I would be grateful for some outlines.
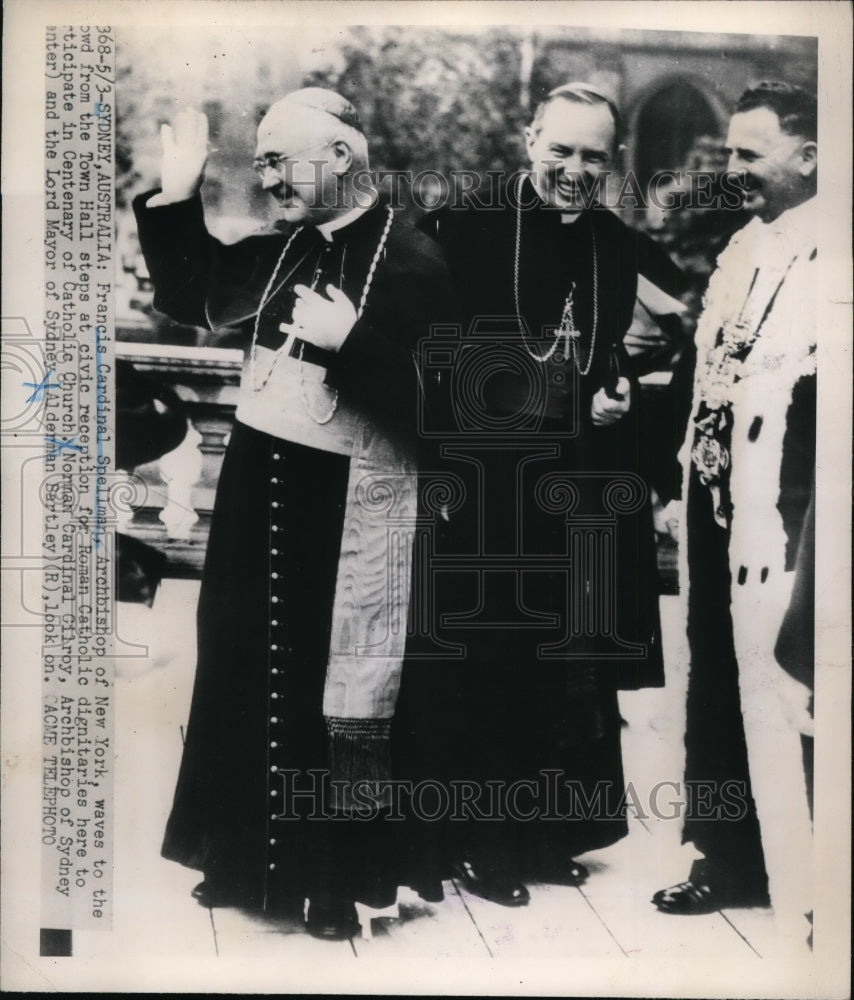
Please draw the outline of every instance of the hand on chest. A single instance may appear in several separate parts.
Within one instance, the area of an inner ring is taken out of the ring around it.
[[[349,254],[346,244],[323,241],[319,234],[313,234],[315,238],[310,246],[299,249],[293,264],[283,261],[275,280],[267,293],[258,324],[258,344],[275,350],[283,345],[289,333],[281,326],[298,326],[307,330],[325,323],[324,309],[318,298],[333,306],[327,290],[328,286],[347,297],[350,302],[357,296],[356,283],[348,273],[350,263],[356,264],[354,253]]]

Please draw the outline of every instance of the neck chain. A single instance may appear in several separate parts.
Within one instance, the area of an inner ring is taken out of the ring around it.
[[[757,284],[760,268],[756,268],[745,299],[735,319],[726,319],[719,330],[715,347],[709,352],[699,389],[700,406],[694,419],[695,439],[691,454],[701,482],[712,491],[714,518],[720,526],[727,527],[731,509],[722,492],[731,467],[731,453],[727,433],[731,426],[732,392],[742,373],[746,357],[752,349],[770,312],[780,288],[797,258],[797,254],[789,263],[779,280],[761,317],[751,317],[748,307]]]
[[[521,196],[521,186],[525,178],[521,176],[517,183],[516,197],[517,203],[514,260],[514,297],[516,316],[522,340],[527,352],[534,360],[544,363],[553,356],[562,338],[567,338],[567,353],[571,353],[576,368],[581,376],[586,376],[590,371],[594,356],[598,324],[598,258],[595,231],[591,225],[591,233],[593,257],[593,319],[590,351],[586,363],[583,368],[579,360],[581,332],[575,324],[574,313],[574,294],[577,286],[573,280],[563,307],[560,324],[555,333],[554,342],[545,354],[536,354],[529,346],[521,313],[519,295],[519,279],[521,248],[521,223],[522,219]]]
[[[257,343],[261,313],[271,298],[271,291],[282,264],[295,239],[302,231],[304,227],[300,225],[292,234],[283,248],[261,297],[255,319],[250,355],[250,383],[253,391],[261,391],[266,385],[284,350],[286,345],[277,350],[272,364],[268,372],[259,385],[256,379],[256,369]],[[380,258],[384,253],[388,235],[393,221],[393,211],[390,206],[386,206],[387,216],[384,228],[369,268],[357,311],[357,319],[361,318]],[[303,371],[304,342],[300,342],[299,355],[299,379],[301,395],[307,413],[318,424],[328,423],[333,417],[338,405],[338,390],[334,391],[334,397],[329,410],[325,415],[318,417],[312,412],[305,390]],[[313,291],[319,278],[319,271],[310,285]]]

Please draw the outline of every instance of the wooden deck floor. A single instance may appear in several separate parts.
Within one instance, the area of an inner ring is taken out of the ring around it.
[[[676,598],[661,598],[669,681],[664,689],[621,694],[625,775],[638,793],[642,810],[631,809],[630,835],[615,846],[583,856],[592,876],[581,889],[531,883],[531,904],[510,910],[474,897],[452,880],[445,884],[445,901],[430,905],[408,890],[400,890],[397,914],[376,915],[370,922],[371,933],[333,944],[312,939],[298,926],[264,920],[237,910],[201,908],[189,895],[200,874],[160,859],[159,846],[173,790],[193,677],[194,639],[191,631],[198,585],[192,581],[166,580],[152,612],[123,605],[119,631],[127,641],[136,634],[150,643],[150,658],[126,663],[117,682],[117,820],[115,856],[115,915],[112,935],[76,933],[75,954],[88,953],[119,978],[133,968],[134,989],[287,992],[294,990],[493,993],[533,992],[569,995],[802,996],[809,993],[810,955],[798,942],[779,943],[770,910],[729,910],[702,917],[681,918],[660,914],[650,903],[651,892],[685,878],[693,855],[681,845],[679,821],[652,819],[642,804],[656,781],[681,781],[685,673],[676,618]]]

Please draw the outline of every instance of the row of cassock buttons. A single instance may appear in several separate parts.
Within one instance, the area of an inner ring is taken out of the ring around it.
[[[270,624],[268,707],[268,737],[269,741],[268,756],[269,772],[268,787],[271,810],[271,821],[268,856],[268,867],[270,871],[276,870],[275,851],[277,839],[274,833],[280,792],[277,774],[279,767],[278,761],[281,748],[280,728],[281,724],[278,684],[282,663],[284,600],[281,567],[281,552],[276,538],[282,529],[283,497],[281,478],[282,455],[276,451],[273,455],[273,473],[270,480],[270,514],[271,540],[269,565],[270,569]]]

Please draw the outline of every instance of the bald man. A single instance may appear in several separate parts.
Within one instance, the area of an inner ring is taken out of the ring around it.
[[[408,541],[389,549],[389,523],[415,517],[415,423],[421,374],[417,345],[433,323],[453,316],[445,270],[433,242],[404,222],[367,182],[368,145],[354,106],[333,92],[310,87],[289,95],[272,106],[258,128],[254,165],[262,186],[279,206],[280,222],[229,246],[209,236],[199,195],[208,153],[206,118],[189,109],[163,130],[162,188],[139,196],[134,204],[142,247],[155,288],[154,306],[177,321],[243,336],[247,353],[235,421],[218,485],[199,602],[197,673],[182,763],[163,847],[163,856],[205,873],[193,894],[203,906],[237,905],[299,916],[308,898],[307,930],[318,937],[341,938],[358,932],[355,901],[379,908],[393,904],[398,884],[417,881],[399,865],[395,824],[382,822],[389,803],[380,783],[390,776],[389,736],[396,705],[405,636],[393,624],[406,620],[409,585]],[[345,822],[366,806],[371,819]],[[441,884],[422,890],[430,898],[441,897]]]

